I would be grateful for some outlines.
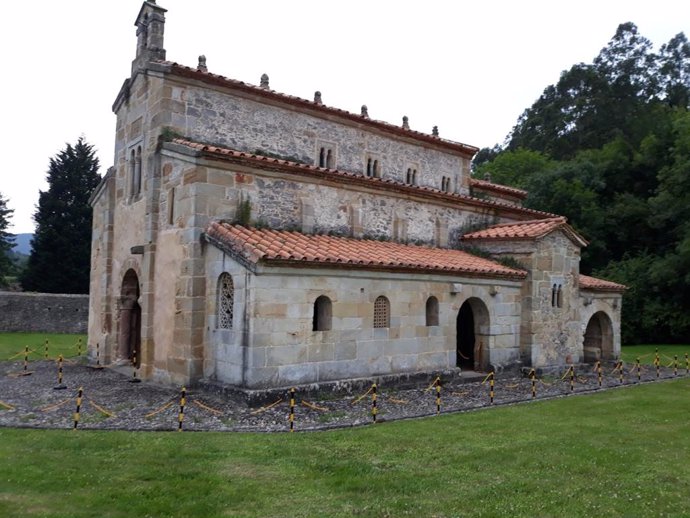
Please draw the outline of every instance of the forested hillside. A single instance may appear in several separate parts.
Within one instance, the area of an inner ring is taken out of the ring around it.
[[[520,187],[529,191],[527,206],[567,216],[571,224],[591,242],[583,251],[581,271],[629,285],[623,307],[623,339],[625,343],[648,342],[677,342],[690,340],[690,115],[688,111],[690,95],[690,44],[682,32],[655,52],[650,41],[641,36],[633,23],[619,25],[613,38],[589,64],[580,63],[563,72],[557,84],[548,86],[538,100],[521,115],[504,145],[481,150],[475,159],[475,177],[484,178],[488,173],[494,182]]]

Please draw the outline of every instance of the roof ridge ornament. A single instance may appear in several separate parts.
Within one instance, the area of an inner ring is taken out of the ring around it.
[[[403,116],[402,121],[402,128],[406,130],[409,130],[410,128],[409,123],[409,119],[407,116]]]
[[[269,76],[265,73],[261,75],[260,82],[260,87],[264,89],[269,89]]]
[[[201,71],[202,72],[208,72],[208,71],[206,63],[206,56],[201,54],[198,58],[198,63],[197,70]]]
[[[363,104],[361,107],[361,116],[365,118],[369,118],[368,108],[366,104]]]

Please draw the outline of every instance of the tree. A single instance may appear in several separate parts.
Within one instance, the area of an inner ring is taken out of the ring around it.
[[[14,245],[14,236],[6,231],[9,225],[9,219],[14,211],[7,207],[7,202],[0,192],[0,287],[4,288],[7,284],[5,278],[13,273],[13,263],[9,255]]]
[[[70,143],[51,160],[47,175],[48,191],[40,192],[38,207],[34,217],[37,226],[33,241],[33,249],[26,269],[21,278],[23,290],[52,293],[87,293],[89,288],[91,227],[92,210],[89,204],[89,197],[100,181],[99,164],[92,146],[87,144],[81,136],[73,147]]]

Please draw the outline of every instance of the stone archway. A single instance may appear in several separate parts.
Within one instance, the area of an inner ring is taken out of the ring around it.
[[[120,323],[118,341],[118,359],[123,360],[130,360],[136,356],[136,366],[139,367],[141,362],[141,307],[138,302],[140,294],[138,277],[135,271],[131,269],[124,274],[121,290],[119,310],[120,313],[119,318]]]
[[[599,360],[610,360],[614,359],[613,344],[613,326],[610,318],[604,311],[599,311],[590,318],[585,331],[583,349],[584,357],[584,361],[588,363],[593,363]]]
[[[470,298],[463,303],[458,313],[456,322],[457,330],[456,338],[457,356],[456,365],[464,369],[479,371],[486,371],[489,367],[489,349],[488,345],[489,313],[485,304],[479,298]]]

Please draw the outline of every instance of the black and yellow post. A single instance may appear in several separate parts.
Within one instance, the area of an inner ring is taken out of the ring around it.
[[[48,339],[46,339],[44,345],[44,359],[47,360],[49,359],[49,343]]]
[[[597,368],[598,381],[598,385],[600,389],[602,386],[602,371],[601,362],[599,361],[597,361],[597,365],[596,370]]]
[[[27,375],[31,374],[28,370],[28,363],[29,347],[25,345],[23,370],[22,375]]]
[[[80,418],[80,411],[83,395],[83,389],[81,386],[78,391],[77,399],[76,404],[76,410],[74,414],[74,422],[73,429],[75,430],[77,429]]]
[[[180,403],[180,407],[178,415],[178,431],[182,431],[184,416],[184,410],[186,403],[186,388],[182,386],[181,392]]]
[[[574,368],[571,364],[570,369],[570,392],[572,393],[574,390],[574,381],[575,377]]]
[[[674,355],[674,376],[677,376],[678,364],[678,359],[677,355]]]
[[[58,370],[58,384],[53,388],[56,390],[62,390],[68,388],[63,383],[63,357],[60,353],[57,360]]]
[[[688,354],[689,353],[685,353],[686,369],[686,374],[690,374],[690,358]]]
[[[660,360],[658,354],[657,354],[655,358],[656,372],[656,378],[659,379],[660,375]]]
[[[636,362],[637,373],[637,377],[638,383],[641,382],[641,370],[640,359],[641,358],[637,357]]]
[[[436,393],[436,415],[439,415],[441,410],[441,387],[440,380],[441,379],[437,378],[435,383]]]
[[[100,347],[99,342],[97,342],[96,347],[96,364],[94,368],[97,369],[103,369],[103,367],[100,362]]]
[[[375,382],[372,386],[372,411],[371,409],[373,422],[376,423],[377,421],[378,408],[377,407],[377,385]]]
[[[624,383],[624,369],[622,360],[618,362],[619,372],[619,383],[622,384]]]
[[[490,378],[489,380],[490,394],[489,392],[490,400],[490,404],[493,405],[494,403],[494,381],[495,375],[493,371],[489,374]]]
[[[77,342],[77,356],[80,357],[81,357],[82,353],[82,341],[80,337]]]
[[[289,420],[290,432],[294,432],[295,409],[295,388],[291,388],[290,390],[289,409],[290,407],[289,414]]]
[[[533,368],[530,372],[531,384],[531,389],[532,399],[536,399],[536,374],[534,369]]]

